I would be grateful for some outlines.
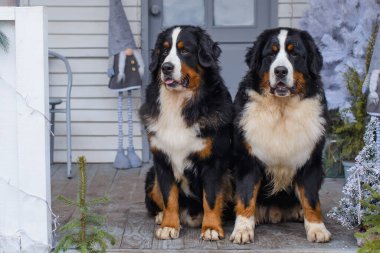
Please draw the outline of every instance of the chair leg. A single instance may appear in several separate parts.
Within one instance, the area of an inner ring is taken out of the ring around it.
[[[66,109],[66,130],[67,148],[67,176],[70,180],[72,177],[72,171],[71,167],[72,163],[72,156],[71,131],[71,113],[70,109]]]
[[[55,112],[51,112],[50,115],[51,115],[50,118],[50,164],[53,164],[54,160],[54,143],[55,125]],[[55,105],[52,105],[51,111],[55,109]]]

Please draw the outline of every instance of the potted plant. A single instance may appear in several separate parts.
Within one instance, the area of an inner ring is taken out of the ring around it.
[[[331,109],[328,111],[330,122],[327,129],[327,136],[323,154],[323,164],[325,169],[325,173],[327,177],[343,177],[344,173],[341,162],[341,152],[339,147],[337,143],[337,135],[333,131],[333,127],[332,127],[343,123],[339,113],[339,109],[337,108],[335,109]]]
[[[356,228],[361,233],[366,233],[371,226],[369,223],[372,219],[364,218],[374,214],[374,209],[372,204],[378,205],[380,203],[368,202],[369,198],[374,195],[374,192],[380,193],[380,187],[379,183],[380,177],[380,167],[377,163],[377,149],[375,137],[376,126],[379,120],[375,117],[371,117],[363,138],[364,146],[355,159],[355,165],[350,170],[350,174],[343,188],[344,197],[339,202],[338,206],[333,208],[328,214],[328,217],[335,219],[343,226],[350,229]],[[363,237],[367,238],[368,233]]]
[[[365,78],[368,73],[370,63],[372,56],[379,24],[376,22],[374,28],[369,40],[366,52],[365,61],[365,73],[362,77],[354,67],[350,66],[344,74],[344,78],[349,94],[350,107],[342,110],[339,113],[341,120],[333,126],[333,132],[337,137],[336,141],[341,153],[341,159],[346,178],[347,179],[349,175],[349,170],[354,164],[354,159],[364,145],[362,137],[364,133],[365,129],[367,97],[368,93],[363,93],[363,86]]]

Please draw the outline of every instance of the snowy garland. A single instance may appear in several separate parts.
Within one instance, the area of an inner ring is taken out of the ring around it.
[[[361,225],[361,218],[364,214],[368,214],[372,213],[368,209],[361,206],[360,201],[369,197],[371,192],[363,188],[363,185],[367,184],[372,187],[375,191],[380,192],[380,186],[379,182],[380,178],[380,167],[378,166],[377,159],[376,128],[380,123],[377,117],[372,116],[364,135],[364,141],[365,145],[355,159],[355,165],[350,170],[351,174],[348,178],[346,183],[343,188],[343,193],[345,196],[339,201],[339,205],[335,207],[328,213],[328,217],[335,219],[343,226],[351,229],[360,225]]]

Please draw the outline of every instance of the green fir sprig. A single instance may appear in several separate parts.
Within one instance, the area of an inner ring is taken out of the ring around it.
[[[59,230],[63,235],[55,249],[54,252],[57,253],[61,251],[65,252],[70,248],[74,248],[82,253],[106,252],[108,240],[113,246],[115,243],[115,239],[112,235],[101,229],[105,222],[105,218],[102,216],[92,212],[91,209],[95,206],[107,203],[111,200],[105,197],[97,198],[90,201],[86,200],[87,187],[86,160],[84,156],[80,156],[78,159],[78,164],[80,176],[80,186],[77,200],[75,201],[67,198],[61,195],[57,198],[69,207],[74,207],[79,209],[79,218],[74,218],[66,224],[62,226]]]
[[[355,237],[362,239],[364,243],[362,247],[357,251],[360,253],[380,253],[380,192],[376,191],[368,185],[362,186],[371,193],[369,197],[361,201],[361,205],[366,208],[371,212],[364,214],[362,226],[365,228],[365,232],[361,233],[355,233]]]

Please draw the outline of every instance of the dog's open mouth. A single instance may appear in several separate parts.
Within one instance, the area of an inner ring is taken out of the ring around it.
[[[291,94],[294,93],[294,87],[288,87],[284,82],[280,81],[278,81],[275,87],[271,87],[271,93],[276,95],[279,96],[286,96]]]
[[[179,86],[179,85],[184,87],[187,88],[189,84],[189,78],[187,75],[179,81],[177,81],[173,79],[170,77],[165,77],[164,81],[165,85],[171,88],[175,88],[175,87]]]

